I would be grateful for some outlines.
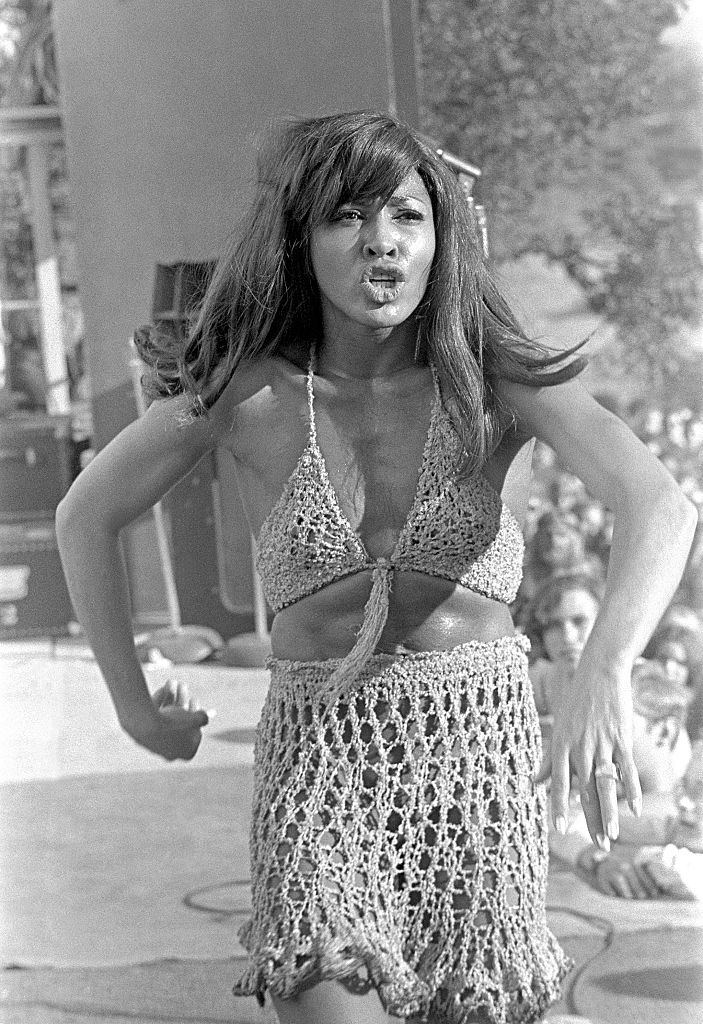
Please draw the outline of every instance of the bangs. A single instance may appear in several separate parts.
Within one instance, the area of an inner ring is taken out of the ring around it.
[[[354,118],[347,115],[339,125],[335,124],[336,118],[329,119],[330,123],[322,125],[318,134],[302,158],[303,172],[298,179],[297,186],[289,191],[288,216],[304,232],[328,220],[342,204],[352,201],[367,202],[379,200],[386,202],[404,179],[426,161],[426,155],[416,140],[404,126],[379,116],[372,119],[366,116],[354,125]]]
[[[330,159],[330,168],[322,167],[319,183],[316,187],[317,197],[309,211],[308,222],[311,228],[330,218],[341,205],[351,201],[368,202],[379,200],[386,203],[399,185],[416,167],[416,162],[396,150],[387,153],[375,151],[365,155],[364,150],[371,147],[360,148],[348,156],[341,151],[336,159]]]

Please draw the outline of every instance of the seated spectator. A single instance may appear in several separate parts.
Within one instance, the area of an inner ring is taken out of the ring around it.
[[[686,661],[688,671],[686,680],[690,697],[686,722],[686,727],[692,742],[703,738],[703,622],[698,614],[691,608],[679,603],[670,606],[656,630],[645,651],[646,657],[656,657],[656,652],[663,643],[663,653],[680,651],[681,646],[685,649]],[[669,658],[669,671],[675,671],[673,659]]]
[[[688,654],[684,639],[681,637],[680,630],[671,626],[656,630],[642,655],[647,659],[655,661],[661,664],[670,680],[674,683],[684,687],[688,685],[690,670]]]
[[[590,574],[600,581],[604,578],[602,562],[598,557],[587,552],[584,539],[575,516],[561,514],[552,508],[542,513],[538,518],[533,535],[529,539],[523,580],[513,612],[518,628],[526,628],[532,612],[533,603],[540,588],[554,576],[575,573]]]
[[[686,714],[690,696],[685,687],[670,679],[660,663],[638,658],[633,671],[632,685],[633,703],[633,755],[639,774],[643,794],[670,792],[684,776],[691,757],[691,743],[685,727]]]
[[[564,683],[573,677],[587,639],[592,629],[599,609],[601,593],[599,584],[585,573],[572,573],[554,577],[545,583],[536,595],[532,608],[532,626],[528,631],[546,656],[535,659],[530,668],[530,678],[533,686],[535,701],[543,726],[543,737],[547,734]]]

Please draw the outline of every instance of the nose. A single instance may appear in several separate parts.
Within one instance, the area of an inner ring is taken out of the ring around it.
[[[394,257],[398,255],[397,241],[391,225],[381,216],[372,218],[367,222],[365,234],[363,240],[363,255],[367,258]]]

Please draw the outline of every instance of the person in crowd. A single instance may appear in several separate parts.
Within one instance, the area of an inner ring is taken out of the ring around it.
[[[670,674],[681,680],[685,679],[690,695],[687,714],[686,727],[693,742],[703,737],[703,621],[694,609],[675,601],[667,610],[644,651],[644,656],[662,661]]]
[[[543,650],[545,657],[539,657],[531,663],[529,672],[544,739],[549,734],[554,715],[563,693],[568,692],[586,643],[597,618],[602,593],[600,585],[586,573],[567,573],[548,580],[536,595],[532,610],[532,628],[529,635],[534,647]]]
[[[656,630],[642,654],[646,659],[655,661],[662,665],[670,681],[684,689],[689,684],[690,670],[689,659],[685,639],[681,629],[671,625],[667,625]]]
[[[608,895],[631,899],[673,898],[703,900],[703,745],[700,741],[692,748],[685,726],[685,715],[688,696],[685,687],[670,678],[659,663],[640,658],[633,669],[634,753],[642,785],[644,812],[638,820],[624,821],[619,841],[607,850],[590,846],[583,813],[575,802],[566,836],[550,833],[550,849],[552,854],[573,864],[579,874],[595,888]]]
[[[600,558],[586,553],[585,538],[575,514],[562,512],[551,506],[541,512],[535,523],[535,528],[527,548],[523,578],[513,610],[515,620],[521,628],[528,629],[535,600],[539,590],[555,576],[574,573],[591,574],[597,579],[604,578],[604,569]]]
[[[670,792],[684,775],[691,756],[691,743],[685,726],[687,706],[691,697],[684,684],[670,676],[661,664],[642,658],[636,662],[633,671],[633,753],[638,769],[643,793]]]
[[[75,608],[109,687],[121,725],[138,743],[167,759],[193,758],[209,718],[182,686],[149,693],[134,645],[118,535],[216,445],[230,452],[257,547],[260,577],[273,611],[270,685],[257,730],[251,836],[252,912],[239,931],[250,960],[233,988],[237,996],[270,997],[285,1024],[380,1023],[390,1015],[412,1021],[503,1024],[538,1020],[556,998],[569,962],[548,929],[545,910],[547,839],[544,782],[550,779],[555,822],[563,829],[572,774],[588,797],[588,830],[601,845],[619,831],[616,773],[620,772],[630,808],[638,814],[641,794],[632,754],[631,668],[680,580],[693,531],[693,509],[674,481],[619,419],[602,408],[575,379],[584,362],[576,350],[553,352],[527,338],[494,284],[461,186],[439,155],[408,127],[387,114],[356,112],[288,122],[261,155],[255,195],[241,231],[222,255],[185,343],[146,330],[138,336],[153,401],[146,414],[116,437],[81,473],[57,511],[60,548]],[[607,584],[598,617],[554,718],[552,742],[543,755],[528,670],[527,639],[515,632],[509,609],[520,583],[533,438],[545,442],[615,514],[615,528]]]

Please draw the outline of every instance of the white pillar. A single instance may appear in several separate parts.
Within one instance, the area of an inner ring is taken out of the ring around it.
[[[32,229],[35,263],[35,270],[40,307],[41,325],[41,349],[47,389],[46,402],[50,415],[70,412],[70,399],[65,350],[63,342],[63,316],[58,261],[53,231],[49,189],[48,141],[30,141],[27,145],[27,158],[32,210]]]

